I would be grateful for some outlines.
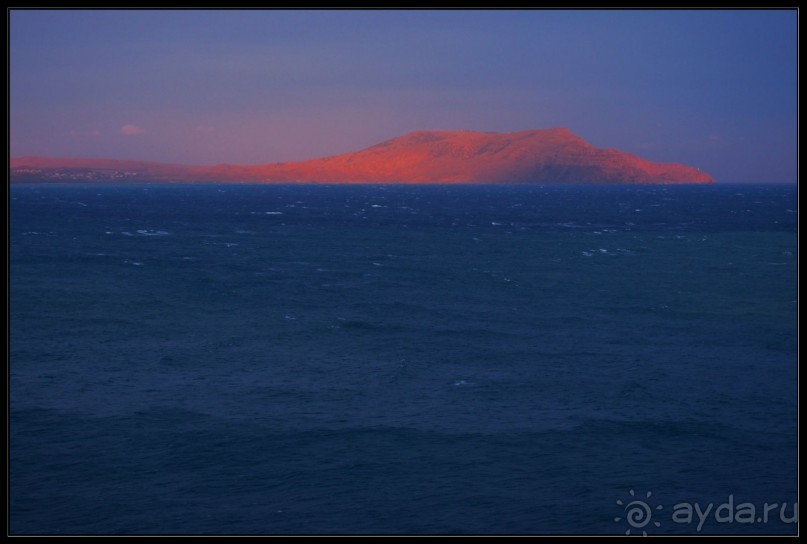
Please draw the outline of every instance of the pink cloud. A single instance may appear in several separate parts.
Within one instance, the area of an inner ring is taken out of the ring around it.
[[[131,136],[132,135],[138,135],[144,133],[145,131],[144,129],[135,125],[131,124],[125,124],[120,128],[120,132],[125,135]]]

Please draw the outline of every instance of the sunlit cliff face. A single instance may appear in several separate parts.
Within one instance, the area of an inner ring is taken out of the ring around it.
[[[595,148],[565,128],[508,133],[486,133],[467,131],[416,131],[356,152],[305,161],[247,166],[223,164],[210,167],[199,167],[130,161],[79,159],[50,159],[27,157],[12,160],[12,178],[18,180],[26,176],[44,175],[55,170],[91,175],[101,180],[105,173],[125,181],[152,180],[197,181],[344,183],[616,183],[639,184],[670,183],[713,183],[712,176],[696,168],[674,163],[656,163],[616,150]]]

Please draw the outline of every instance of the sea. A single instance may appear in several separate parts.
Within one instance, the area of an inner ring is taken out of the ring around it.
[[[794,185],[637,186],[254,185],[178,184],[124,185],[26,184],[9,187],[9,533],[14,534],[316,535],[793,534],[797,533],[797,191]]]

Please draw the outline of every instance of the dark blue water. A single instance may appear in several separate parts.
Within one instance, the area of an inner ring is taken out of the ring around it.
[[[796,302],[796,188],[785,186],[702,187],[100,186],[29,185],[10,188],[10,525],[12,533],[605,533],[697,533],[698,516],[687,524],[676,504],[732,504],[700,525],[703,533],[794,533],[793,503],[796,499]],[[652,509],[652,521],[628,521],[628,502],[639,499]],[[740,522],[724,514],[748,502],[758,512]],[[760,521],[765,503],[785,506]]]

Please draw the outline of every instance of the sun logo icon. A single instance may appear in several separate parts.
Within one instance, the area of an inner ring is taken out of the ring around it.
[[[631,532],[634,528],[638,533],[640,529],[643,536],[647,536],[647,531],[644,529],[651,523],[654,510],[659,510],[663,509],[663,505],[658,505],[653,508],[648,503],[653,492],[648,491],[644,498],[645,500],[635,498],[635,493],[632,488],[629,492],[631,499],[626,505],[621,499],[616,501],[617,505],[622,506],[625,513],[624,518],[627,522],[629,526],[625,534],[631,536]],[[653,525],[658,528],[661,525],[659,521],[652,521]],[[621,521],[623,517],[620,516],[613,519],[617,523]]]

